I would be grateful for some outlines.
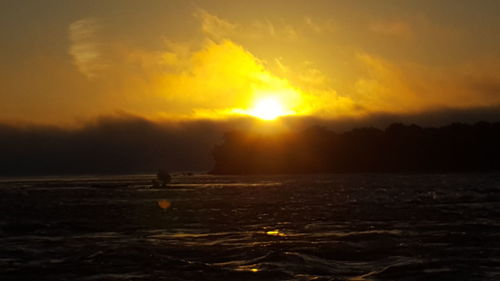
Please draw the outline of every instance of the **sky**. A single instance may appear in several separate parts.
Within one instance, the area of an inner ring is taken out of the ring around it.
[[[321,0],[190,1],[164,0],[137,1],[129,0],[76,1],[58,0],[2,0],[0,4],[0,122],[8,124],[24,123],[69,126],[107,116],[130,115],[149,120],[227,120],[249,115],[269,120],[283,115],[330,120],[352,119],[378,115],[411,115],[442,111],[489,111],[500,104],[500,2],[492,0],[349,1]]]

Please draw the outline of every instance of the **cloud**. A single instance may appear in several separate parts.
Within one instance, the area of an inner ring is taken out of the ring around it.
[[[245,38],[258,39],[268,37],[274,37],[278,36],[285,39],[296,39],[297,33],[294,27],[290,25],[283,25],[277,26],[269,20],[255,20],[249,24],[236,23],[222,18],[201,9],[199,9],[193,15],[200,21],[201,29],[208,38],[215,40]]]
[[[200,22],[201,26],[201,30],[207,35],[215,39],[223,39],[235,33],[240,27],[236,24],[230,22],[215,15],[211,14],[204,10],[200,10],[195,11],[194,15]]]
[[[172,107],[167,109],[185,116],[211,118],[226,118],[236,113],[241,113],[250,108],[257,99],[269,96],[276,97],[282,101],[286,108],[300,115],[318,114],[324,116],[332,113],[336,116],[358,114],[352,110],[358,106],[349,97],[340,95],[329,85],[329,81],[325,74],[311,64],[306,65],[300,69],[289,68],[279,60],[268,63],[259,59],[243,47],[230,40],[222,40],[218,42],[207,39],[200,49],[181,47],[177,44],[170,44],[171,48],[161,54],[166,71],[158,76],[158,86],[162,89],[164,98]]]
[[[321,62],[302,61],[314,57],[313,52],[307,53],[305,49],[318,47],[303,43],[313,38],[304,37],[305,33],[321,38],[336,28],[331,21],[305,17],[290,25],[280,21],[258,20],[244,23],[231,21],[203,10],[197,10],[195,14],[203,37],[184,42],[172,39],[166,40],[163,48],[153,50],[128,45],[123,42],[106,42],[106,60],[109,64],[104,66],[102,48],[97,39],[98,22],[94,19],[82,19],[71,24],[70,31],[72,45],[70,49],[76,66],[88,77],[94,79],[106,67],[106,78],[96,83],[96,100],[93,114],[98,111],[104,113],[121,110],[152,118],[168,118],[181,119],[206,118],[219,119],[230,118],[251,108],[257,97],[265,95],[278,95],[288,102],[287,106],[301,115],[313,115],[322,118],[338,119],[361,116],[381,112],[398,114],[405,112],[415,113],[438,108],[464,108],[494,104],[500,101],[497,95],[498,67],[500,63],[494,62],[489,67],[473,61],[468,68],[459,65],[441,66],[389,59],[383,56],[367,52],[343,52],[344,60]],[[291,40],[296,36],[302,37],[300,46],[306,55],[295,61],[285,52],[278,57],[271,55],[263,59],[255,54],[263,54],[259,48],[249,49],[256,42],[270,42],[282,44],[282,40]],[[414,36],[414,29],[420,33],[422,28],[412,20],[409,25],[403,21],[381,21],[371,26],[373,32],[394,36]],[[335,73],[342,75],[335,78]]]
[[[79,128],[69,129],[41,126],[19,127],[0,125],[0,152],[2,156],[0,163],[0,174],[39,174],[62,173],[115,173],[148,172],[154,173],[158,168],[165,168],[172,171],[185,170],[205,170],[211,167],[211,158],[210,151],[215,144],[220,141],[224,127],[223,123],[215,124],[209,121],[175,122],[153,122],[139,117],[122,115],[100,118]]]
[[[70,44],[68,52],[72,56],[74,64],[82,74],[91,79],[95,78],[100,70],[105,69],[105,64],[102,63],[101,56],[99,49],[99,45],[96,41],[96,33],[98,29],[98,21],[93,18],[85,18],[72,22],[69,26],[69,36]]]
[[[468,87],[469,85],[470,90],[481,94],[487,97],[496,98],[497,100],[500,96],[500,77],[484,77],[480,78],[477,78],[470,81]]]
[[[333,20],[331,19],[323,20],[317,21],[319,20],[314,20],[310,17],[304,17],[305,27],[309,29],[318,34],[326,33],[330,33],[334,31],[336,31],[336,26]]]
[[[188,53],[176,52],[176,48],[162,54],[169,59],[164,62],[175,71],[168,71],[162,74],[161,81],[165,94],[165,98],[176,104],[187,103],[184,105],[198,112],[206,111],[226,111],[231,109],[248,107],[259,92],[274,92],[288,89],[287,100],[299,99],[298,94],[288,81],[278,77],[267,70],[263,62],[258,59],[242,47],[229,40],[223,40],[218,43],[208,39],[201,49]]]
[[[289,24],[282,21],[272,21],[268,19],[256,19],[249,23],[233,22],[210,13],[204,9],[199,9],[193,15],[200,21],[201,29],[209,38],[215,40],[230,39],[234,40],[241,39],[258,39],[273,38],[283,40],[298,40],[302,39],[304,35],[312,33],[319,34],[329,33],[335,31],[335,25],[331,19],[321,20],[314,20],[309,17],[305,17],[303,21],[300,21],[293,24]]]
[[[379,21],[373,23],[369,26],[369,30],[375,33],[387,36],[390,36],[405,39],[410,39],[414,38],[414,32],[411,26],[407,23],[403,21]]]
[[[276,60],[266,61],[256,56],[235,39],[243,37],[264,40],[266,36],[278,36],[283,33],[289,36],[296,36],[294,27],[282,26],[278,27],[269,21],[255,21],[248,25],[232,22],[199,9],[194,15],[199,19],[199,27],[204,37],[187,41],[178,41],[165,38],[163,48],[152,50],[130,45],[110,37],[106,41],[98,40],[99,22],[95,19],[87,18],[73,22],[70,26],[71,45],[70,50],[75,65],[81,73],[90,79],[94,79],[105,73],[107,78],[94,83],[98,107],[108,109],[101,113],[110,113],[120,110],[147,117],[180,119],[205,118],[219,119],[242,113],[252,107],[258,98],[267,95],[279,96],[286,103],[286,107],[299,114],[328,113],[322,106],[329,105],[337,113],[348,112],[349,99],[345,96],[340,98],[336,91],[326,85],[325,75],[318,69],[306,67],[302,69],[288,67],[284,61]]]
[[[374,55],[363,53],[358,55],[358,59],[365,66],[365,71],[356,82],[354,99],[369,108],[371,112],[401,112],[413,113],[443,108],[469,108],[487,106],[500,103],[500,76],[496,75],[500,67],[500,63],[494,62],[487,64],[477,61],[466,64],[458,64],[446,66],[431,66],[406,62],[396,62]]]

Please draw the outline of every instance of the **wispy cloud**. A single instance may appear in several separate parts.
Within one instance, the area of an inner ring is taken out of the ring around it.
[[[80,72],[88,78],[92,79],[96,77],[99,71],[106,67],[101,60],[101,55],[99,51],[99,46],[95,38],[98,27],[98,23],[96,19],[92,18],[85,18],[72,22],[69,26],[69,38],[70,42],[69,53],[73,58],[73,62]]]
[[[414,36],[414,32],[411,26],[407,23],[403,21],[381,21],[372,23],[369,27],[370,31],[383,35],[396,37],[404,39],[412,39]]]
[[[282,21],[273,21],[266,19],[256,19],[249,23],[233,22],[202,9],[198,9],[193,15],[200,21],[201,29],[210,39],[218,40],[225,39],[245,38],[256,39],[276,38],[292,40],[296,40],[301,38],[306,34],[314,33],[319,34],[329,33],[335,31],[335,25],[331,19],[325,20],[314,20],[309,17],[305,17],[303,21],[300,21],[294,24],[289,24]]]
[[[204,10],[197,10],[193,15],[200,20],[201,28],[204,33],[211,37],[215,39],[223,39],[228,36],[234,34],[240,27],[237,25],[219,17],[215,15],[211,14]]]
[[[336,28],[334,21],[332,19],[322,20],[315,20],[310,17],[306,17],[304,20],[305,26],[314,32],[319,34],[324,33],[333,32],[337,29]]]

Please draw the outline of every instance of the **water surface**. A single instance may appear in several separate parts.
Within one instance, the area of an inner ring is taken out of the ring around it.
[[[340,174],[335,175],[273,176],[243,176],[175,175],[170,189],[150,189],[150,175],[102,177],[62,177],[27,179],[2,179],[0,186],[0,280],[273,280],[500,280],[500,174],[403,175],[389,174]]]

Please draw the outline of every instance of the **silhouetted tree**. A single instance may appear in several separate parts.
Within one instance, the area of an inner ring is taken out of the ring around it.
[[[214,156],[216,163],[212,173],[242,174],[255,173],[295,173],[328,172],[451,172],[500,170],[500,123],[479,122],[473,125],[457,123],[438,128],[423,128],[414,124],[406,125],[399,123],[392,124],[382,131],[376,128],[359,128],[340,134],[330,131],[323,127],[312,127],[301,132],[270,136],[255,135],[251,133],[235,132],[227,134],[222,145],[215,147]]]

